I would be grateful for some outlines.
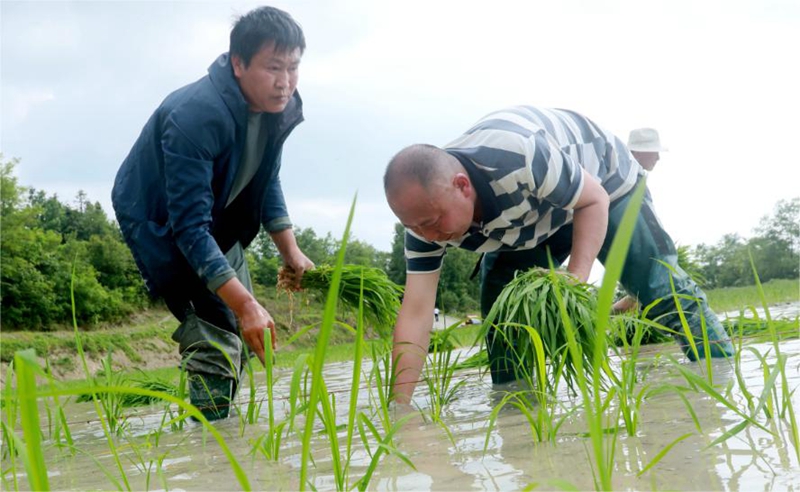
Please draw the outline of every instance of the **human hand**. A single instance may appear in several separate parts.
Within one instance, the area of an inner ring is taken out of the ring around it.
[[[286,258],[284,266],[281,267],[278,273],[278,286],[291,291],[297,291],[301,289],[301,283],[302,277],[306,271],[313,269],[316,265],[309,259],[298,249],[295,255]]]
[[[277,347],[277,341],[274,321],[268,311],[260,305],[257,301],[253,300],[245,304],[239,319],[241,334],[243,339],[253,353],[257,355],[263,365],[265,361],[265,332],[269,329],[273,352]]]
[[[560,268],[554,270],[555,273],[561,276],[563,280],[567,281],[573,284],[585,283],[585,279],[582,279],[580,275],[571,271],[567,269]]]

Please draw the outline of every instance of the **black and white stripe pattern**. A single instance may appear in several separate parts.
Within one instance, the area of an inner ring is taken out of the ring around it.
[[[542,109],[526,106],[516,106],[487,115],[461,136],[445,146],[445,150],[455,156],[465,167],[481,202],[484,223],[474,226],[460,239],[446,242],[429,242],[407,230],[405,240],[408,273],[434,272],[440,268],[446,247],[453,246],[479,252],[534,248],[564,225],[571,223],[575,204],[584,186],[581,168],[600,181],[612,201],[630,192],[643,171],[620,139],[599,127],[586,117],[568,110]]]

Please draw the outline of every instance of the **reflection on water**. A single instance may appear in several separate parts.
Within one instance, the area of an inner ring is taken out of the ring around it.
[[[394,408],[396,418],[411,413],[412,417],[397,436],[396,445],[414,463],[416,471],[394,456],[383,459],[369,487],[376,490],[517,490],[538,482],[546,489],[556,488],[559,479],[580,489],[594,489],[591,467],[591,449],[582,412],[579,408],[564,421],[555,444],[534,442],[529,424],[521,412],[509,406],[503,409],[487,439],[487,427],[493,408],[513,385],[493,387],[488,376],[470,369],[455,374],[470,381],[459,390],[458,397],[446,410],[443,419],[453,437],[452,442],[441,426],[428,421],[413,407]],[[706,394],[687,391],[682,393],[696,414],[701,433],[677,391],[668,391],[653,395],[644,402],[637,436],[626,436],[623,427],[616,445],[613,480],[614,489],[729,490],[798,490],[800,469],[785,428],[774,422],[765,424],[770,432],[750,426],[735,437],[709,448],[709,443],[742,421],[740,416]],[[164,409],[155,406],[133,410],[128,422],[132,438],[117,440],[121,463],[132,489],[229,490],[240,488],[234,472],[216,441],[198,425],[190,424],[182,431],[154,433],[162,424]],[[90,403],[68,404],[68,418],[78,452],[74,455],[50,445],[45,454],[52,489],[107,489],[117,487],[120,474]],[[285,438],[278,463],[268,461],[258,452],[252,452],[256,439],[266,432],[265,418],[258,425],[241,427],[238,418],[231,418],[216,424],[244,469],[254,489],[299,489],[300,443],[295,435]],[[663,360],[665,354],[680,356],[674,344],[645,350],[647,359],[638,366],[653,387],[663,384],[687,386],[675,367]],[[747,389],[758,396],[764,385],[764,372],[756,352],[774,359],[772,345],[759,343],[742,352],[742,372]],[[345,421],[351,379],[352,363],[328,364],[325,373],[328,390],[338,394],[337,409],[341,423]],[[730,361],[713,360],[714,383],[743,409],[748,408]],[[319,490],[335,489],[329,453],[321,437],[316,444],[311,479]],[[790,389],[800,388],[800,339],[781,342],[781,352],[788,354],[787,371]],[[636,476],[659,452],[678,437],[689,433],[654,467],[640,477]],[[290,373],[280,372],[275,395],[289,395]],[[429,405],[425,386],[419,385],[413,402],[423,412]],[[364,473],[369,457],[360,450],[351,473],[357,477]],[[563,392],[558,398],[567,410],[581,403]],[[276,400],[276,415],[283,416],[288,411],[286,398]],[[686,363],[683,367],[702,374],[706,365]],[[362,391],[359,407],[369,409],[368,391]],[[794,409],[800,408],[800,390],[792,394]],[[21,490],[27,487],[23,470],[17,469]],[[12,483],[9,471],[3,489]],[[238,397],[244,406],[248,394]],[[368,360],[363,370],[370,371]]]

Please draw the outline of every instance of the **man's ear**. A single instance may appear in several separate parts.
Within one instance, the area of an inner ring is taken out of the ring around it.
[[[246,69],[246,67],[243,61],[239,55],[231,55],[231,62],[236,78],[241,77],[242,72]]]
[[[463,173],[457,173],[454,175],[453,182],[454,186],[463,193],[467,194],[471,188],[471,183],[468,176]]]

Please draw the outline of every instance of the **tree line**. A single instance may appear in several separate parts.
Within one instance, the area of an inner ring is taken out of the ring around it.
[[[91,202],[84,192],[79,192],[72,203],[63,203],[56,195],[19,184],[14,172],[19,159],[4,160],[0,153],[0,272],[1,324],[5,329],[50,330],[72,325],[73,318],[71,290],[74,294],[76,322],[83,327],[100,324],[125,322],[132,315],[159,303],[149,298],[132,256],[124,242],[117,224],[106,215],[99,202]],[[746,239],[735,234],[726,235],[716,244],[680,248],[681,264],[710,288],[753,284],[749,260],[751,254],[762,281],[778,278],[798,278],[800,266],[800,198],[778,202],[772,214],[763,218],[753,237]],[[449,249],[441,274],[437,304],[449,311],[470,312],[479,310],[479,282],[471,277],[480,255],[459,249]],[[397,222],[390,252],[383,252],[356,238],[348,241],[345,262],[383,269],[392,281],[402,285],[405,281],[404,228]],[[275,287],[281,259],[268,234],[261,232],[247,251],[253,282],[268,287]],[[319,237],[312,228],[294,227],[298,245],[315,264],[332,264],[341,243],[329,233]]]

